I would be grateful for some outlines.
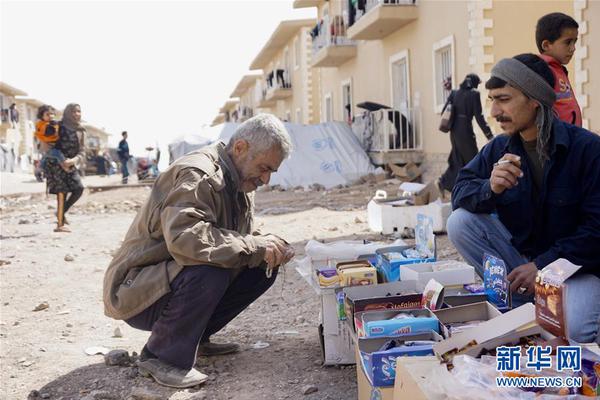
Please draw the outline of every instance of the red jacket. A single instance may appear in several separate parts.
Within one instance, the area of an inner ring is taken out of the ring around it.
[[[582,119],[581,110],[576,99],[575,94],[569,80],[567,69],[554,58],[546,55],[540,55],[540,57],[546,61],[553,73],[555,78],[555,83],[554,90],[556,94],[556,101],[554,104],[554,109],[557,113],[560,120],[581,127],[582,125]]]

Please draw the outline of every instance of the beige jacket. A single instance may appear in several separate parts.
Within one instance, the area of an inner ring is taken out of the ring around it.
[[[266,246],[264,237],[253,235],[253,197],[238,190],[240,179],[223,143],[219,142],[182,157],[161,174],[155,183],[148,199],[138,213],[128,231],[123,243],[106,271],[103,296],[106,315],[116,319],[128,319],[138,314],[170,291],[170,283],[184,267],[201,264],[236,269],[257,267],[263,262]]]

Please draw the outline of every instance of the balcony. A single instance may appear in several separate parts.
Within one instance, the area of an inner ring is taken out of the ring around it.
[[[317,7],[325,0],[294,0],[293,4],[293,8],[297,9],[300,8]]]
[[[277,69],[270,72],[267,76],[266,83],[267,81],[266,98],[267,101],[274,101],[283,100],[292,96],[293,92],[292,91],[291,81],[288,69]]]
[[[356,118],[353,127],[353,132],[360,132],[359,139],[375,165],[383,165],[389,163],[402,163],[413,162],[418,163],[423,161],[423,148],[421,128],[421,115],[419,107],[400,110],[388,108],[383,108],[375,111],[368,111]]]
[[[267,91],[266,86],[260,85],[255,86],[254,102],[257,108],[269,108],[275,105],[276,101],[272,99],[267,99]]]
[[[418,20],[418,8],[413,0],[367,0],[364,9],[355,8],[355,20],[348,29],[348,38],[355,40],[379,40],[384,38],[413,21]]]
[[[341,16],[335,16],[331,22],[326,18],[320,21],[311,33],[313,37],[313,46],[312,67],[337,67],[343,64],[349,60],[356,57],[357,52],[356,43],[346,36],[346,27],[347,25]]]

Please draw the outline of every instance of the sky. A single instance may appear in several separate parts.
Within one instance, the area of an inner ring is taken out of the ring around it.
[[[135,155],[142,155],[144,147],[159,144],[163,151],[170,141],[185,134],[200,134],[212,121],[243,75],[249,71],[249,65],[282,20],[316,17],[316,8],[293,9],[293,1],[283,0],[257,1],[38,1],[0,1],[0,80],[24,91],[30,96],[60,108],[71,102],[80,103],[84,120],[111,133],[110,145],[117,145],[123,130],[128,131],[130,147]]]

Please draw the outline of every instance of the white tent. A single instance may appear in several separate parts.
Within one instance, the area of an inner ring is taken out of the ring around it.
[[[169,165],[178,158],[188,153],[205,146],[219,139],[221,135],[228,133],[226,137],[230,137],[237,126],[237,124],[231,123],[227,123],[203,129],[201,133],[197,134],[189,134],[181,136],[168,145],[169,155]]]
[[[284,124],[291,137],[294,149],[288,159],[284,160],[277,173],[272,175],[270,185],[280,185],[285,188],[301,186],[305,187],[317,183],[329,188],[342,184],[347,184],[358,179],[362,176],[375,172],[375,168],[371,163],[368,156],[347,124],[339,122],[332,122],[316,125]],[[237,128],[237,124],[227,123],[217,127],[221,130],[218,139],[227,142]],[[189,148],[182,145],[176,145],[176,149]],[[184,154],[171,152],[171,156],[178,154],[176,158]],[[173,144],[169,144],[170,151]],[[197,146],[191,150],[201,147]]]

